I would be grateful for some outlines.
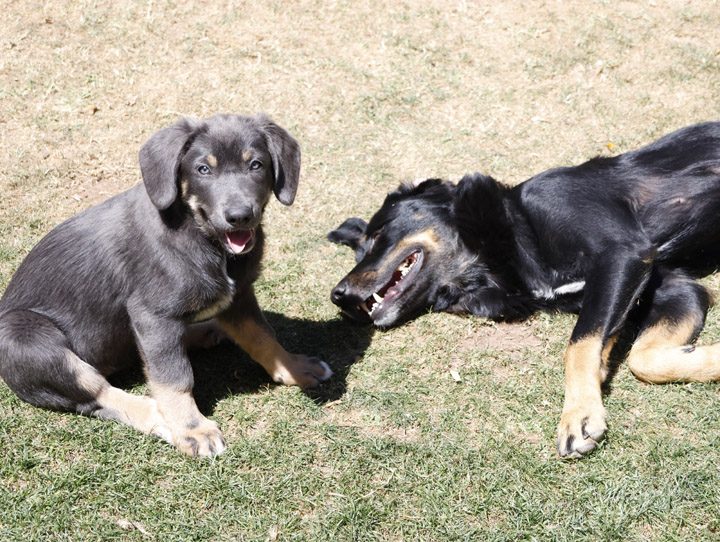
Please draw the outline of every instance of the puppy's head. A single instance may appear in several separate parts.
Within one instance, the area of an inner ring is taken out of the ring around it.
[[[294,138],[285,130],[263,115],[250,116],[219,115],[203,120],[184,119],[154,134],[141,148],[139,158],[142,175],[147,192],[154,205],[162,212],[178,202],[188,209],[201,229],[209,236],[218,240],[229,253],[238,254],[249,252],[253,247],[264,209],[272,192],[285,205],[292,205],[298,187],[300,167],[300,149]]]
[[[360,322],[372,323],[379,328],[394,327],[434,305],[445,282],[445,274],[457,248],[457,235],[451,223],[452,184],[435,179],[419,183],[404,185],[388,195],[380,209],[368,223],[358,218],[348,219],[337,229],[327,234],[330,241],[350,246],[355,252],[357,265],[338,284],[331,293],[331,300],[348,316]]]

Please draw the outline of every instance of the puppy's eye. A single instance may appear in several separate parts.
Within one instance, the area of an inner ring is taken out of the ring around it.
[[[259,169],[264,166],[263,165],[262,162],[261,162],[257,160],[253,160],[250,164],[250,168],[251,170],[255,170]]]
[[[209,175],[211,172],[210,168],[206,165],[205,166],[204,164],[197,167],[197,171],[202,175]]]

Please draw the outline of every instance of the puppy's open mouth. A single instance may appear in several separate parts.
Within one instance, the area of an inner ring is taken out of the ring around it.
[[[403,293],[420,271],[424,256],[422,250],[417,250],[408,256],[395,270],[392,275],[390,280],[380,289],[367,298],[367,299],[357,307],[372,319],[376,318],[379,314],[390,305],[391,301],[395,300]]]
[[[224,242],[227,249],[234,254],[240,254],[248,252],[253,248],[255,236],[253,230],[237,230],[230,232],[225,232],[224,237]]]

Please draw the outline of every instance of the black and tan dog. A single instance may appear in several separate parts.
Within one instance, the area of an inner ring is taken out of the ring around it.
[[[201,415],[192,396],[193,373],[183,345],[189,325],[215,317],[225,332],[278,382],[308,388],[331,376],[329,367],[318,359],[289,354],[277,342],[257,303],[252,286],[258,275],[263,246],[262,213],[273,192],[285,206],[293,203],[299,179],[300,148],[288,132],[260,114],[252,117],[221,115],[204,120],[184,119],[152,136],[139,152],[143,183],[75,216],[53,229],[28,255],[12,279],[0,303],[0,376],[20,398],[37,406],[67,410],[120,421],[172,443],[188,455],[208,456],[224,452],[226,445],[216,423]],[[105,377],[132,364],[141,358],[152,396],[138,397],[111,386]]]
[[[552,169],[511,188],[480,174],[464,177],[457,186],[436,179],[402,187],[390,194],[369,223],[353,218],[328,235],[330,240],[353,247],[358,265],[332,290],[331,299],[354,319],[383,328],[392,327],[429,308],[439,311],[474,314],[495,319],[518,320],[538,310],[580,312],[565,357],[566,383],[564,407],[558,430],[558,451],[562,457],[578,457],[594,449],[607,430],[600,386],[608,375],[608,357],[621,329],[633,324],[638,330],[627,360],[635,376],[649,382],[720,380],[720,344],[696,347],[691,344],[703,326],[711,295],[693,279],[714,271],[720,264],[720,123],[705,123],[681,129],[642,149],[611,158],[596,158],[579,166]]]

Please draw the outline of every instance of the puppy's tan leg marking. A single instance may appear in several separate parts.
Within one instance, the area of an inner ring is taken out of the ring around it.
[[[302,388],[308,388],[328,379],[332,376],[332,372],[328,365],[317,358],[296,354],[290,354],[280,345],[270,331],[256,322],[253,318],[248,317],[235,322],[226,321],[219,319],[220,325],[237,344],[265,369],[274,381],[286,385],[296,385]]]
[[[94,396],[97,403],[100,408],[92,412],[93,416],[106,419],[113,419],[133,427],[143,433],[158,437],[172,443],[170,428],[161,415],[153,398],[136,396],[114,387],[93,367],[86,363],[69,350],[66,354],[67,367],[74,375],[78,386],[84,389],[90,394]]]
[[[565,357],[565,399],[563,411],[558,428],[558,452],[561,457],[578,458],[596,447],[607,430],[605,409],[602,403],[601,387],[602,377],[601,369],[604,347],[601,337],[597,335],[583,338],[569,345]]]
[[[720,343],[704,346],[694,346],[688,344],[699,327],[699,323],[696,318],[689,317],[685,320],[675,323],[666,319],[643,331],[635,342],[628,356],[628,367],[639,380],[651,383],[665,383],[677,381],[690,382],[703,382],[720,380]]]
[[[159,412],[156,401],[151,397],[143,396],[143,397],[132,395],[112,386],[107,386],[97,398],[99,404],[103,407],[96,415],[105,418],[115,419],[129,425],[146,434],[155,436],[173,445],[173,439],[170,427],[165,421]]]
[[[151,382],[150,385],[153,396],[157,402],[158,409],[167,422],[172,434],[172,443],[184,453],[190,456],[212,456],[221,454],[227,447],[217,423],[204,417],[200,412],[190,391],[178,390],[171,387]]]

